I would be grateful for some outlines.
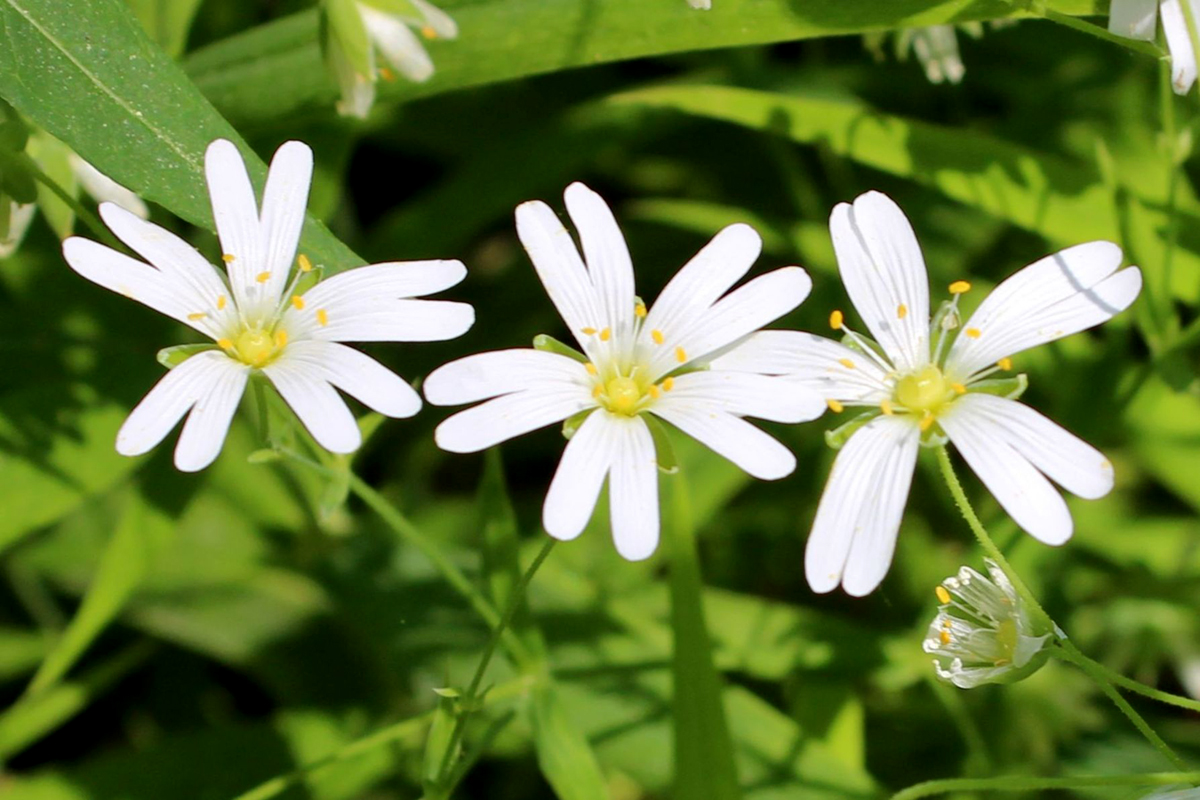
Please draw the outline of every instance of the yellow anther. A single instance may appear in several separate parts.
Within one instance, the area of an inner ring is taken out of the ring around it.
[[[287,345],[288,339],[288,335],[286,331],[281,329],[282,330],[276,331],[275,340],[276,347],[282,349]]]
[[[1013,363],[1011,358],[1006,357],[1000,359],[997,363],[1001,370],[1010,371],[1013,369]]]
[[[897,309],[897,315],[898,319],[902,320],[906,317],[908,313],[908,307],[904,304],[900,304]]]
[[[951,383],[951,387],[957,394],[961,395],[967,393],[967,388],[963,384],[955,382],[956,383]]]
[[[187,319],[190,321],[199,321],[208,316],[205,312],[195,312],[187,315]]]
[[[655,385],[648,386],[648,393],[652,398],[656,399],[660,397],[660,391],[659,387]]]
[[[593,389],[592,393],[592,397],[598,399],[602,393],[602,389],[600,385],[596,385]]]
[[[231,340],[227,338],[221,338],[217,340],[217,346],[224,350],[228,350],[232,348],[233,344]]]
[[[305,306],[305,302],[303,298],[299,296],[294,295],[291,299],[292,305],[298,310],[303,310]]]
[[[931,413],[927,412],[921,420],[919,424],[919,429],[923,432],[927,431],[934,424],[935,418]]]
[[[685,350],[681,345],[675,349],[675,356],[676,360],[680,363],[685,363],[687,360],[687,355]]]
[[[426,25],[421,30],[422,35],[427,39],[431,40],[436,39],[438,35],[436,30],[432,26]]]
[[[651,333],[652,338],[656,345],[661,345],[664,343],[665,339],[664,335],[661,330],[654,329]]]
[[[227,264],[231,263],[235,261],[235,256],[231,254],[222,254],[222,260]]]
[[[319,325],[323,327],[328,324],[328,316],[327,311],[323,308],[316,310],[316,318]]]
[[[951,597],[947,589],[943,585],[938,585],[935,589],[935,593],[939,602],[942,604],[949,604],[951,601]]]
[[[880,407],[883,413],[884,414],[890,416],[894,414],[893,406],[889,399],[885,399],[880,402]]]
[[[948,618],[943,620],[942,627],[946,629],[951,629],[953,625],[952,621]]]
[[[395,74],[389,69],[385,67],[381,67],[378,71],[381,78],[387,81],[391,82],[396,80]]]
[[[967,328],[964,333],[970,338],[974,339],[978,339],[981,335],[981,331],[976,328]]]
[[[638,302],[635,306],[635,316],[639,318],[644,318],[648,314],[646,307],[643,303]]]
[[[851,360],[847,358],[843,358],[838,360],[840,364],[848,369],[855,369],[855,363]]]
[[[830,410],[836,413],[840,413],[844,411],[844,405],[840,402],[834,399],[827,399],[827,404]]]
[[[593,363],[589,362],[585,363],[585,368],[589,374],[593,375],[597,375],[598,371],[596,367]]]
[[[968,281],[962,280],[953,282],[949,286],[949,293],[957,295],[962,294],[967,292],[971,289],[971,285]]]
[[[300,271],[307,273],[313,269],[313,266],[309,258],[305,254],[301,253],[297,255],[297,263]]]
[[[830,314],[829,321],[830,327],[834,330],[840,330],[844,324],[844,314],[839,310],[835,310]]]
[[[606,342],[610,340],[612,335],[610,328],[607,327],[600,331],[599,337],[602,342]]]
[[[674,387],[674,377],[668,377],[662,381],[661,385],[664,391],[670,392]]]
[[[581,331],[584,335],[589,336],[596,334],[596,329],[591,327],[586,327],[581,329]]]
[[[948,631],[944,630],[939,633],[939,639],[943,645],[948,645],[951,641],[951,637]]]
[[[265,271],[258,274],[255,278],[256,282],[260,283],[266,283],[270,279],[271,275],[270,271]]]
[[[220,295],[217,300],[216,306],[218,310],[222,310],[226,307],[227,303],[227,297],[224,295]]]

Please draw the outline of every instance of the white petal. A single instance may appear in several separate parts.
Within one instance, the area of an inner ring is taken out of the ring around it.
[[[1187,93],[1195,83],[1197,75],[1196,56],[1190,36],[1186,19],[1180,0],[1162,0],[1160,8],[1163,28],[1171,58],[1173,88],[1176,93],[1182,95]]]
[[[109,178],[72,151],[69,155],[69,160],[72,170],[85,191],[99,203],[109,202],[114,203],[142,219],[149,219],[149,210],[144,202],[133,192]]]
[[[425,0],[409,0],[412,4],[421,14],[423,25],[428,26],[439,38],[452,39],[457,38],[458,28],[454,20],[445,12]]]
[[[880,416],[857,431],[838,454],[820,502],[806,548],[805,569],[809,585],[817,593],[829,592],[841,583],[849,594],[863,597],[879,585],[889,568],[915,465],[920,428],[904,417]]]
[[[367,355],[341,344],[321,341],[299,341],[289,345],[279,359],[312,377],[327,381],[379,413],[392,418],[407,418],[417,413],[421,405],[420,397],[410,385],[397,375]]]
[[[958,402],[940,416],[939,423],[968,464],[1019,526],[1044,543],[1058,546],[1067,541],[1072,534],[1073,523],[1064,499],[1047,479],[1020,453],[1007,440],[1006,431],[986,415],[978,413],[979,406]]]
[[[543,512],[543,524],[549,535],[561,540],[570,540],[578,536],[587,525],[612,462],[618,441],[618,433],[612,429],[611,415],[598,411],[588,416],[567,444],[546,496]]]
[[[711,365],[714,370],[734,370],[786,376],[824,398],[843,402],[877,405],[892,394],[886,372],[876,361],[840,343],[807,332],[770,330],[756,333],[731,350],[714,359]],[[854,366],[847,368],[846,361]]]
[[[1104,455],[1038,412],[1016,401],[985,394],[973,393],[960,398],[954,405],[981,420],[986,420],[996,428],[991,434],[999,436],[1039,470],[1072,493],[1088,499],[1098,499],[1112,490],[1114,478],[1112,464]]]
[[[243,385],[249,369],[216,350],[198,353],[166,373],[134,409],[123,424],[117,435],[116,448],[120,454],[131,456],[143,454],[155,447],[198,400],[209,395],[217,385],[234,380],[231,376],[240,374]]]
[[[1112,243],[1098,241],[1072,247],[1042,259],[1012,275],[993,290],[964,325],[946,361],[946,371],[963,381],[974,372],[991,367],[1000,359],[1103,323],[1131,305],[1139,294],[1142,283],[1141,273],[1135,266],[1116,273],[1121,260],[1121,249]]]
[[[811,280],[803,268],[786,267],[758,277],[723,297],[705,313],[696,317],[691,324],[674,334],[674,340],[668,339],[653,351],[650,370],[656,378],[679,367],[681,363],[700,361],[795,309],[807,296],[811,288]],[[678,360],[681,353],[686,361]]]
[[[371,41],[379,49],[386,60],[402,74],[409,79],[421,83],[431,77],[434,71],[434,66],[419,38],[399,18],[359,2],[358,6]]]
[[[216,379],[207,386],[208,390],[197,399],[182,429],[174,455],[174,463],[179,470],[186,472],[195,472],[207,467],[219,454],[244,391],[250,372],[249,368],[222,355],[211,359],[217,367]],[[183,363],[185,364],[208,353],[202,353]]]
[[[1112,34],[1140,40],[1152,41],[1155,35],[1159,0],[1111,0],[1108,29]]]
[[[258,285],[255,279],[263,270],[262,240],[256,196],[242,157],[236,146],[228,140],[219,139],[212,142],[206,150],[205,165],[206,175],[214,219],[224,255],[233,257],[227,264],[231,287],[239,307],[246,309],[257,299]]]
[[[640,419],[609,415],[608,423],[615,441],[615,453],[609,476],[610,516],[614,543],[619,554],[630,562],[648,558],[657,548],[659,533],[658,471],[654,443],[646,424]]]
[[[208,319],[191,319],[191,315],[212,307],[212,298],[207,292],[202,293],[192,285],[98,243],[78,237],[71,237],[63,242],[64,258],[74,271],[96,284],[137,301],[202,332],[211,335]]]
[[[583,184],[576,182],[567,187],[564,195],[567,209],[580,238],[589,275],[604,316],[597,329],[611,328],[613,342],[625,341],[632,329],[634,316],[634,279],[631,258],[624,238],[609,207],[601,197]]]
[[[591,380],[583,364],[567,356],[530,349],[511,349],[481,353],[453,361],[435,370],[426,378],[423,387],[426,398],[435,405],[453,405],[464,404],[532,388],[550,388],[565,384],[578,386],[584,392],[590,391]]]
[[[596,406],[588,390],[569,385],[564,387],[540,388],[501,396],[451,416],[439,425],[435,432],[435,442],[444,450],[461,453],[476,452],[515,437],[561,421],[581,411]]]
[[[714,408],[705,408],[699,404],[661,403],[653,405],[653,413],[680,429],[756,478],[767,480],[777,480],[791,473],[796,467],[795,457],[786,447],[769,435],[741,418]]]
[[[585,328],[602,329],[602,310],[586,269],[570,234],[550,208],[539,200],[521,204],[516,210],[516,225],[518,234],[548,295],[574,337],[583,347],[589,338],[581,331]]]
[[[36,203],[21,204],[9,201],[10,205],[9,227],[6,238],[0,238],[0,258],[7,258],[17,250],[34,218],[37,207]]]
[[[700,412],[717,410],[737,416],[748,416],[777,422],[794,423],[809,421],[821,415],[826,409],[825,399],[809,389],[782,378],[735,371],[713,369],[681,375],[674,379],[672,390],[663,394],[653,407],[656,413],[661,407],[690,408]]]
[[[314,372],[309,364],[293,359],[282,358],[264,367],[263,371],[319,445],[334,453],[351,453],[361,445],[361,433],[353,415],[337,392],[323,376]]]
[[[296,255],[306,212],[313,171],[313,155],[309,146],[297,141],[288,141],[278,148],[270,165],[263,196],[261,215],[261,234],[263,238],[264,258],[262,270],[270,274],[262,287],[263,297],[277,304],[286,284]]]
[[[897,368],[904,372],[920,367],[928,361],[929,298],[928,281],[924,259],[911,225],[901,210],[891,199],[879,192],[869,192],[858,197],[853,204],[840,203],[831,214],[830,228],[841,277],[852,302],[867,326]]]
[[[415,298],[443,291],[461,282],[466,275],[466,270],[462,262],[455,260],[431,260],[425,261],[383,263],[359,267],[336,274],[320,282],[303,295],[306,306],[313,307],[323,306],[336,311],[349,311],[356,307],[381,300]]]

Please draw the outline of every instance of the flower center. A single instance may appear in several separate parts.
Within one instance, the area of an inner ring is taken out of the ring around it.
[[[905,376],[897,381],[894,392],[896,402],[911,412],[932,414],[941,408],[955,394],[952,386],[938,367],[931,365]]]
[[[258,327],[246,327],[233,340],[222,338],[217,343],[229,355],[252,367],[261,368],[276,358],[286,345],[288,338],[285,330],[279,329],[273,334]]]
[[[642,389],[632,377],[617,376],[611,379],[604,384],[602,399],[606,407],[612,412],[629,416],[634,416],[643,397]]]

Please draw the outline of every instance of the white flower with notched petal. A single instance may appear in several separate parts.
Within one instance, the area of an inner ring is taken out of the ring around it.
[[[1046,647],[1052,637],[1050,632],[1036,629],[1009,579],[994,561],[984,559],[991,580],[965,565],[955,577],[948,578],[935,590],[941,606],[929,628],[923,646],[924,651],[934,656],[934,665],[939,678],[965,689],[988,683],[1010,683],[1025,678],[1041,667],[1049,657]]]
[[[620,554],[630,560],[647,559],[657,547],[659,529],[656,450],[650,415],[669,422],[756,477],[777,480],[795,469],[795,457],[780,443],[743,419],[747,416],[782,422],[806,421],[820,415],[825,402],[814,392],[789,386],[783,379],[706,367],[715,354],[797,307],[812,286],[806,272],[794,266],[770,272],[727,294],[760,254],[761,240],[748,225],[734,225],[723,230],[671,280],[649,311],[635,294],[633,268],[627,246],[610,210],[601,197],[577,182],[565,191],[566,206],[582,241],[583,260],[568,231],[545,203],[528,201],[516,210],[517,231],[550,297],[584,353],[578,355],[527,348],[483,353],[450,363],[431,373],[424,386],[426,398],[438,406],[488,401],[448,418],[434,433],[438,444],[450,452],[474,452],[568,418],[574,429],[545,500],[543,523],[549,535],[565,540],[578,536],[588,522],[606,476],[609,484],[613,538]]]
[[[176,235],[113,204],[101,205],[101,216],[117,237],[150,263],[138,261],[90,240],[72,236],[63,243],[64,257],[74,270],[95,283],[136,300],[207,335],[217,345],[192,356],[170,370],[133,411],[118,433],[116,448],[123,455],[141,455],[157,445],[190,409],[175,452],[175,466],[184,471],[202,470],[218,455],[248,379],[257,372],[267,377],[321,446],[339,454],[354,451],[362,441],[358,426],[335,386],[382,414],[397,418],[412,416],[420,407],[420,397],[407,383],[374,360],[340,342],[435,341],[459,337],[473,323],[473,310],[467,304],[410,299],[452,287],[466,275],[460,261],[434,261],[380,264],[347,270],[296,294],[299,281],[312,267],[305,255],[296,256],[312,174],[312,151],[299,141],[282,144],[271,163],[260,210],[241,155],[233,143],[217,139],[206,151],[207,182],[227,276]]]
[[[878,343],[846,329],[841,312],[831,315],[831,325],[845,333],[845,344],[797,331],[765,331],[714,363],[715,367],[789,376],[825,396],[834,412],[853,405],[870,409],[849,424],[850,436],[838,455],[819,505],[806,550],[806,576],[815,592],[828,592],[840,583],[848,593],[861,597],[877,587],[889,568],[920,445],[942,445],[948,437],[1008,513],[1025,530],[1046,544],[1063,544],[1072,534],[1072,520],[1065,503],[1046,476],[1080,497],[1099,498],[1111,490],[1112,466],[1102,454],[1016,399],[1025,379],[992,379],[997,372],[1012,369],[1011,355],[1098,325],[1133,304],[1143,280],[1136,266],[1118,271],[1122,254],[1112,242],[1093,242],[1069,248],[1026,267],[999,285],[978,307],[947,351],[951,331],[959,330],[957,301],[970,286],[961,280],[949,287],[954,297],[931,319],[926,267],[915,234],[900,208],[885,195],[873,191],[833,209],[831,232],[841,275],[849,296]]]
[[[326,56],[342,91],[338,109],[340,114],[365,118],[374,103],[377,79],[394,80],[395,76],[388,67],[377,64],[379,55],[394,69],[409,80],[420,82],[428,80],[434,73],[433,63],[415,30],[428,39],[456,39],[458,32],[457,25],[450,16],[425,0],[325,0],[322,7],[328,36],[325,41]]]
[[[1200,0],[1111,0],[1109,23],[1109,32],[1128,38],[1150,41],[1155,38],[1157,18],[1161,17],[1163,30],[1171,57],[1173,89],[1178,94],[1187,94],[1197,79],[1197,60],[1182,2],[1187,2],[1193,19],[1200,23]]]

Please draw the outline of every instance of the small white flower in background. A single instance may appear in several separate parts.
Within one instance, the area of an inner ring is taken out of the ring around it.
[[[930,625],[923,646],[924,651],[934,656],[934,664],[938,677],[966,690],[987,683],[1009,683],[1025,678],[1041,667],[1048,658],[1047,646],[1052,638],[1051,632],[1036,629],[1009,579],[994,561],[984,559],[990,579],[965,565],[956,576],[948,578],[935,590],[940,604],[938,614]]]
[[[711,0],[688,0],[688,3],[692,8],[702,10],[711,10]]]
[[[527,202],[516,209],[517,231],[549,296],[581,348],[581,355],[558,343],[554,349],[513,349],[476,354],[436,369],[423,384],[426,398],[437,406],[488,401],[448,418],[435,430],[437,444],[450,452],[477,452],[514,437],[567,419],[572,433],[547,495],[543,513],[544,528],[556,539],[571,540],[585,528],[607,476],[613,537],[618,552],[630,561],[648,558],[657,547],[659,528],[655,431],[660,417],[760,479],[780,479],[795,469],[795,458],[786,447],[742,418],[748,416],[787,423],[815,419],[826,407],[818,394],[780,379],[742,370],[708,369],[714,355],[795,308],[806,298],[812,283],[802,268],[788,267],[765,274],[730,292],[761,252],[761,240],[750,226],[739,224],[724,229],[674,276],[649,310],[635,294],[633,267],[626,244],[609,207],[597,194],[578,182],[565,191],[566,207],[582,241],[583,259],[565,226],[544,202]]]
[[[951,25],[937,25],[921,28],[903,30],[897,36],[896,50],[899,58],[903,61],[910,49],[922,66],[929,81],[935,84],[946,82],[957,84],[962,80],[965,70],[961,57],[955,27]]]
[[[409,80],[423,82],[434,74],[434,65],[418,35],[427,39],[456,39],[458,32],[457,25],[450,16],[425,0],[326,0],[322,6],[327,34],[324,43],[326,55],[341,90],[341,99],[337,107],[340,114],[365,118],[373,105],[378,79],[395,80],[393,69]],[[378,64],[380,55],[388,66]]]
[[[850,595],[862,596],[877,588],[890,566],[919,448],[951,442],[1017,524],[1045,544],[1060,545],[1072,535],[1072,520],[1065,502],[1046,477],[1079,496],[1092,499],[1105,495],[1113,485],[1112,465],[1102,454],[1015,398],[1024,387],[1024,376],[1006,379],[992,377],[1013,368],[1012,355],[1103,323],[1134,303],[1143,282],[1137,267],[1120,270],[1121,250],[1110,242],[1085,243],[1046,257],[1017,272],[994,289],[965,324],[959,324],[958,297],[971,287],[963,280],[950,285],[951,299],[931,319],[927,269],[913,230],[900,208],[884,194],[873,191],[834,208],[830,225],[841,277],[849,295],[876,341],[848,330],[840,310],[831,314],[830,325],[844,334],[844,344],[799,331],[764,331],[713,365],[790,376],[825,396],[835,413],[852,406],[867,409],[833,437],[845,442],[836,459],[816,514],[806,551],[806,576],[813,591],[828,592],[841,584]]]
[[[406,382],[369,357],[340,342],[435,341],[458,337],[473,324],[473,309],[464,303],[410,299],[444,290],[460,282],[466,271],[458,260],[378,264],[348,270],[299,292],[299,284],[313,268],[306,256],[297,253],[312,175],[312,150],[298,141],[281,145],[270,166],[261,211],[238,148],[228,140],[215,140],[207,149],[205,165],[210,196],[227,276],[176,235],[113,204],[102,204],[100,214],[113,233],[149,263],[143,263],[90,240],[72,236],[63,243],[64,257],[74,270],[95,283],[136,300],[204,334],[216,343],[174,366],[131,413],[117,435],[117,452],[132,456],[150,451],[187,414],[175,453],[175,466],[184,471],[202,470],[218,455],[248,380],[255,372],[265,374],[320,445],[338,454],[354,451],[362,441],[355,418],[334,388],[340,389],[382,414],[396,418],[413,416],[421,405],[420,397]]]
[[[1189,12],[1196,24],[1200,24],[1200,0],[1111,0],[1109,23],[1109,32],[1127,38],[1149,41],[1155,39],[1157,19],[1161,18],[1163,30],[1171,57],[1173,89],[1178,94],[1186,94],[1195,83],[1197,75],[1197,60],[1184,8],[1182,2],[1187,2]]]

